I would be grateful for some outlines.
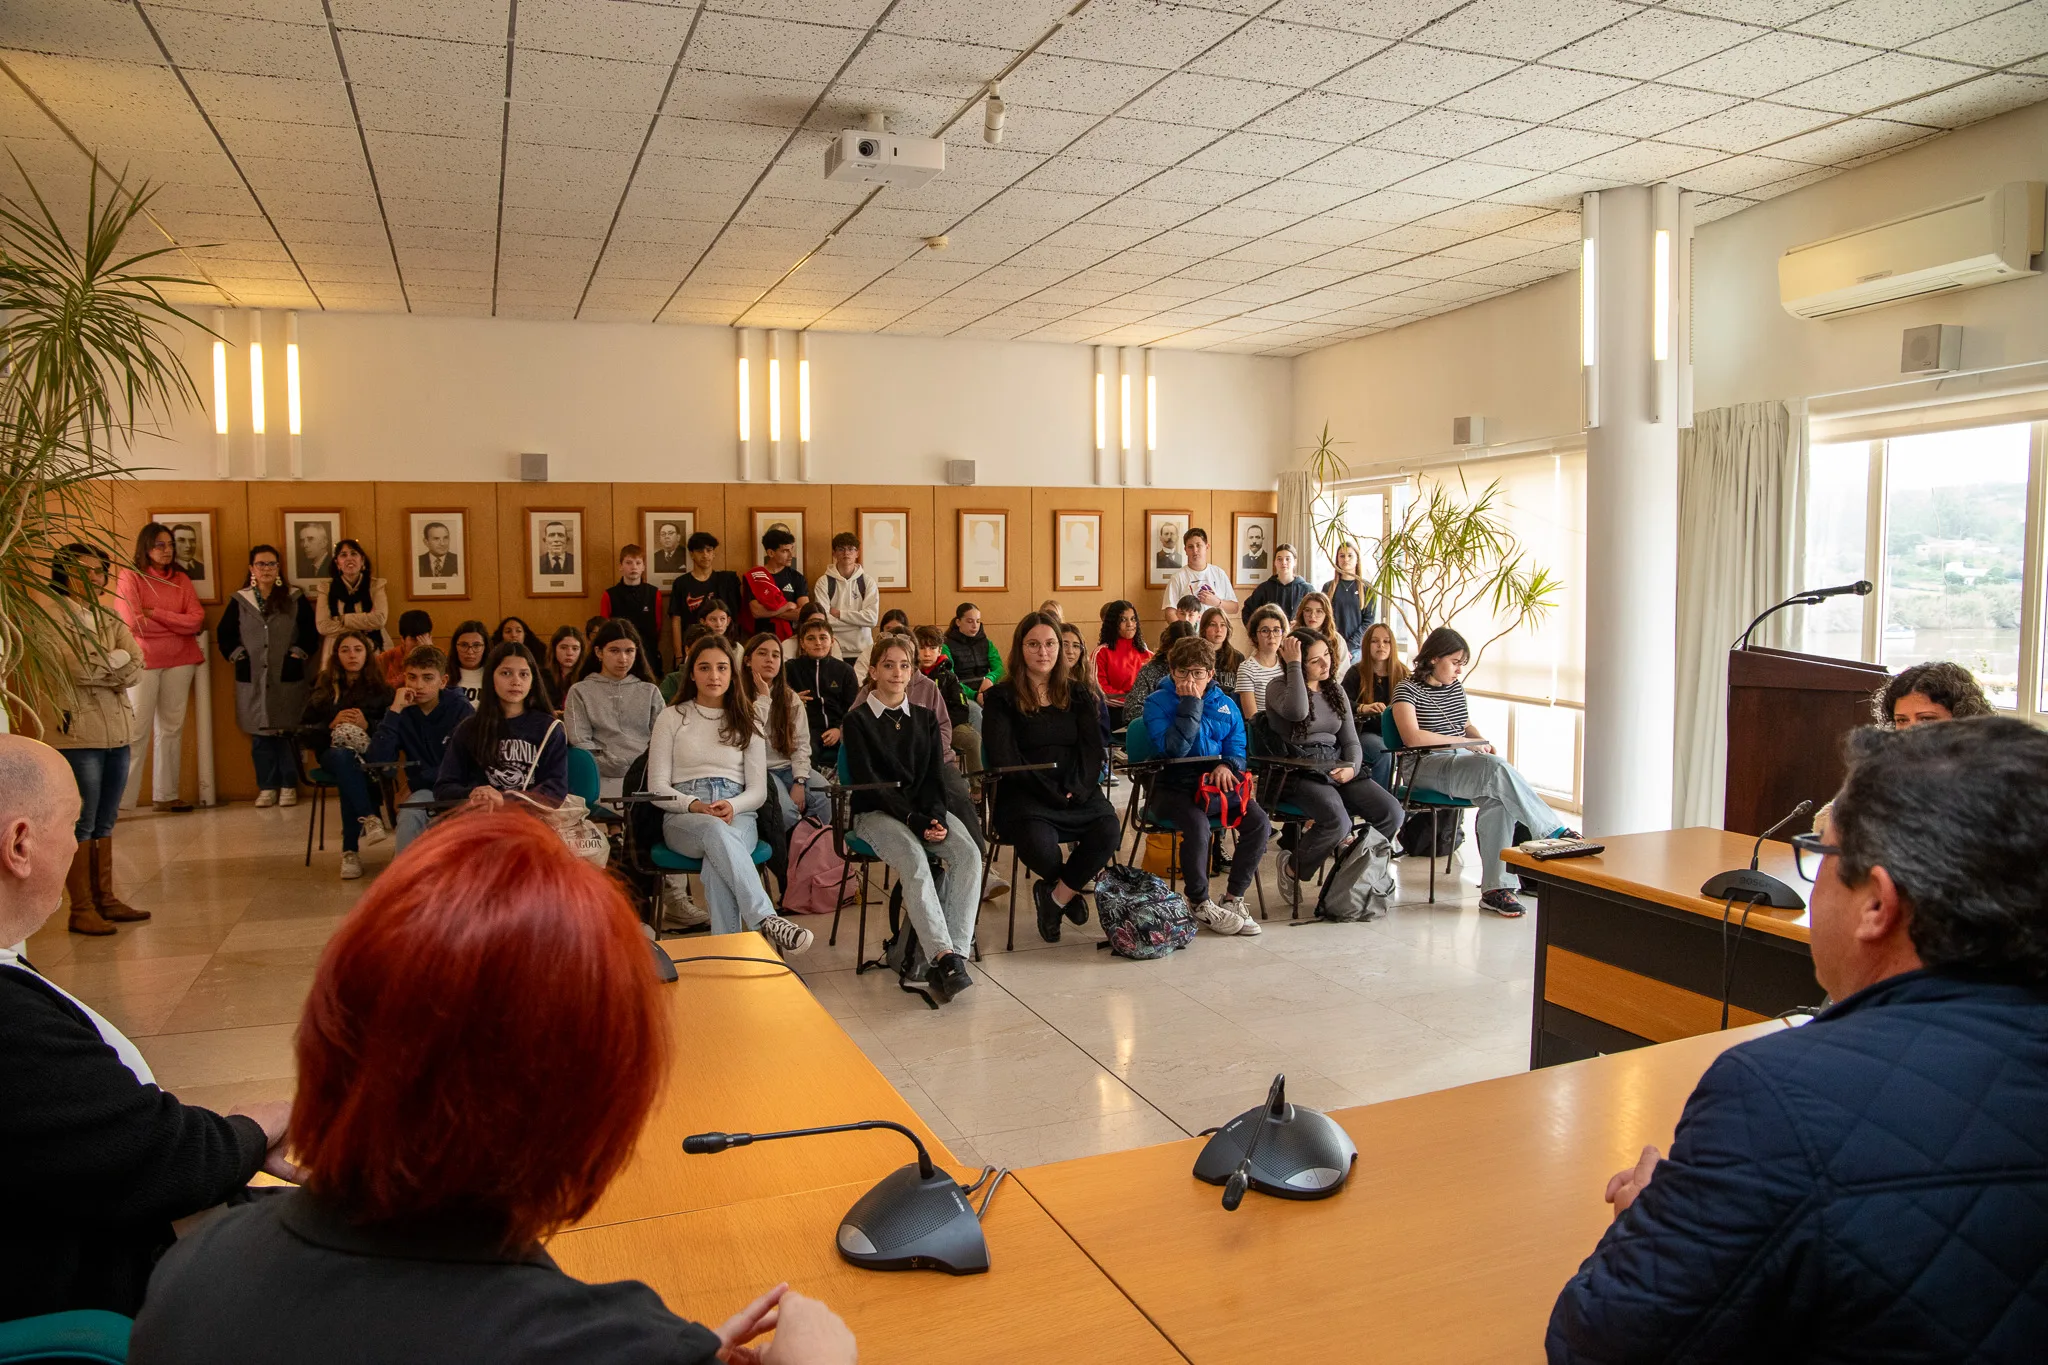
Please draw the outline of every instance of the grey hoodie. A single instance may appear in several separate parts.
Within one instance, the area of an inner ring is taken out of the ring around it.
[[[564,709],[565,724],[570,745],[593,752],[602,777],[622,778],[633,761],[648,751],[654,720],[665,706],[657,686],[633,676],[615,681],[599,672],[586,677],[570,687]]]

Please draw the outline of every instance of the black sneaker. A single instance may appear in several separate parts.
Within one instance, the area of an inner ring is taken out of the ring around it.
[[[1033,885],[1033,895],[1036,913],[1038,931],[1042,939],[1050,944],[1060,942],[1062,913],[1061,909],[1053,899],[1051,883],[1043,879],[1037,879]]]
[[[1086,925],[1088,915],[1088,907],[1083,895],[1077,892],[1065,905],[1064,912],[1067,919],[1076,926]]]
[[[1482,907],[1504,918],[1519,918],[1525,914],[1525,910],[1513,892],[1505,889],[1483,892],[1480,903]]]
[[[929,963],[925,973],[926,983],[934,998],[940,1003],[950,1002],[951,996],[946,968],[942,960]]]
[[[948,998],[956,997],[962,992],[975,984],[968,972],[966,960],[962,955],[955,953],[944,955],[939,964]]]

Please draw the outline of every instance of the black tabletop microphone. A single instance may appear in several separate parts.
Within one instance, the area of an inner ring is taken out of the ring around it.
[[[1799,909],[1805,906],[1803,898],[1785,882],[1759,870],[1761,843],[1812,811],[1815,804],[1810,800],[1803,800],[1783,818],[1757,837],[1748,868],[1717,873],[1701,886],[1701,894],[1711,899],[1729,901],[1743,900],[1776,908]]]

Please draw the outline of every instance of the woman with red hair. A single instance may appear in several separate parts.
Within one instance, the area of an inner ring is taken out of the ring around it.
[[[775,1286],[715,1331],[676,1317],[641,1283],[585,1284],[564,1274],[540,1247],[541,1238],[585,1215],[630,1156],[662,1082],[669,1039],[645,940],[615,883],[571,855],[547,826],[510,813],[460,815],[419,837],[371,888],[326,946],[297,1034],[298,1091],[288,1142],[307,1178],[302,1188],[222,1214],[180,1242],[159,1263],[134,1330],[130,1358],[137,1363],[293,1360],[298,1365],[376,1362],[636,1361],[848,1365],[857,1357],[851,1332],[822,1305]],[[761,1350],[745,1344],[773,1327],[776,1339]]]

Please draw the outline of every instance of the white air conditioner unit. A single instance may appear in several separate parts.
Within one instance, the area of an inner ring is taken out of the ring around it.
[[[2012,182],[1989,192],[1786,251],[1779,260],[1781,303],[1794,316],[1812,319],[1833,317],[1933,294],[1971,288],[2040,273],[2030,259],[2043,251],[2044,183]]]

